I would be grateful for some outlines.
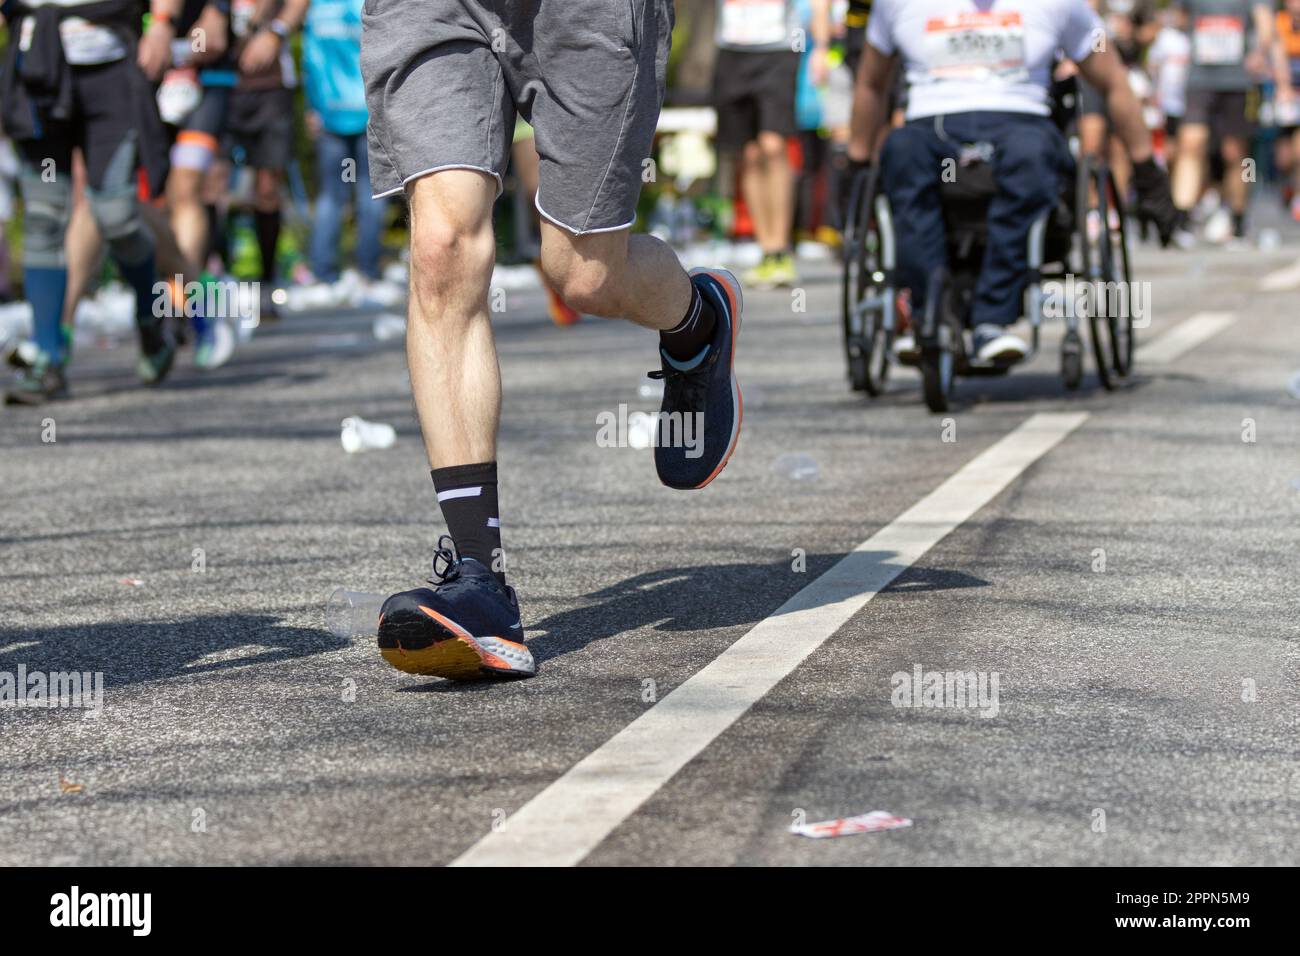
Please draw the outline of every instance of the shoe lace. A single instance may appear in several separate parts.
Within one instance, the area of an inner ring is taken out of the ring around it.
[[[459,577],[461,560],[457,552],[454,541],[450,535],[443,534],[439,537],[432,561],[432,571],[433,577],[427,582],[436,585],[445,584]]]
[[[719,351],[715,348],[711,348],[708,355],[693,369],[683,370],[668,366],[648,372],[648,378],[655,380],[663,380],[665,387],[665,406],[677,410],[699,410],[703,408],[707,396],[709,381],[708,371],[717,361]]]

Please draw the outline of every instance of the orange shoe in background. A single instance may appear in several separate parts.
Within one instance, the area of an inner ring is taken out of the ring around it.
[[[548,312],[553,323],[558,326],[571,326],[578,323],[582,317],[580,313],[570,307],[553,288],[547,280],[539,264],[535,263],[541,283],[547,294],[548,300]]]

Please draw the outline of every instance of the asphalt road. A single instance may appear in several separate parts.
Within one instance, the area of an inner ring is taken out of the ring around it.
[[[1300,851],[1300,548],[1300,403],[1286,388],[1298,370],[1299,274],[1288,290],[1260,291],[1266,276],[1297,264],[1300,235],[1276,251],[1138,252],[1138,278],[1153,282],[1152,342],[1205,312],[1232,315],[1218,332],[1164,364],[1145,364],[1124,390],[1062,392],[1053,347],[1007,379],[962,382],[951,424],[925,412],[911,372],[876,402],[848,392],[840,356],[835,277],[825,266],[805,266],[806,312],[793,311],[790,293],[749,294],[740,363],[747,408],[740,447],[724,475],[702,494],[679,494],[657,485],[649,450],[597,446],[597,415],[655,405],[637,391],[656,360],[652,335],[618,322],[553,328],[535,291],[509,291],[497,330],[505,388],[501,498],[509,565],[540,676],[517,684],[461,685],[404,675],[386,666],[369,641],[342,641],[322,629],[322,602],[335,586],[387,593],[423,581],[440,523],[407,388],[401,343],[374,341],[366,313],[297,314],[263,332],[226,367],[205,377],[185,366],[157,392],[134,385],[131,348],[83,351],[73,372],[74,399],[45,409],[0,411],[0,670],[103,672],[103,712],[0,707],[0,864],[447,863],[501,831],[536,849],[554,835],[514,814],[595,753],[752,631],[782,635],[779,607],[1038,414],[1087,416],[832,631],[793,669],[757,659],[772,687],[662,780],[645,776],[674,735],[651,732],[621,759],[650,782],[645,802],[617,813],[579,776],[596,814],[567,836],[586,864],[1292,864]],[[997,714],[961,707],[895,707],[893,674],[917,668],[998,676]],[[876,811],[910,817],[911,828],[818,841],[791,834],[790,825]],[[342,452],[338,422],[351,414],[396,426],[396,446],[355,456]],[[811,456],[818,475],[796,482],[774,467],[789,452]],[[809,640],[808,625],[789,617],[789,639]]]

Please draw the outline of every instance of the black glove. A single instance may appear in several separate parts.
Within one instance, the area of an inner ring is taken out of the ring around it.
[[[1134,164],[1134,184],[1137,194],[1137,216],[1140,221],[1154,223],[1163,248],[1169,245],[1179,220],[1178,211],[1174,204],[1170,188],[1169,177],[1152,157],[1143,162]]]

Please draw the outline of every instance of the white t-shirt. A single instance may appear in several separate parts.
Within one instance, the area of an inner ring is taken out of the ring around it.
[[[796,34],[802,29],[796,0],[718,0],[715,40],[720,49],[758,52],[795,49]]]
[[[60,33],[66,61],[72,65],[94,65],[112,62],[124,58],[128,51],[125,43],[114,31],[103,25],[89,22],[79,17],[70,15],[64,17],[60,24]],[[26,5],[33,8],[50,5],[71,9],[87,4],[92,0],[25,0]],[[23,20],[20,35],[20,49],[24,51],[30,48],[35,24],[35,17],[28,17]]]
[[[1100,17],[1082,0],[876,0],[868,26],[866,42],[883,54],[902,56],[909,86],[907,120],[962,112],[990,111],[1050,115],[1049,93],[1051,72],[1059,51],[1075,62],[1088,58],[1104,31]]]
[[[1161,30],[1148,53],[1148,65],[1155,77],[1156,97],[1161,110],[1168,116],[1181,117],[1186,111],[1186,92],[1192,48],[1191,40],[1186,33],[1171,27],[1166,27]]]

